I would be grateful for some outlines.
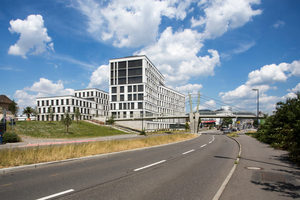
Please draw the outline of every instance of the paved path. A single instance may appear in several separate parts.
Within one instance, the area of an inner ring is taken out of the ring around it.
[[[107,136],[101,137],[88,138],[72,139],[38,139],[34,138],[20,137],[22,138],[22,142],[18,143],[9,143],[2,145],[0,145],[0,149],[8,148],[25,147],[35,146],[52,145],[56,145],[72,143],[77,143],[90,142],[101,141],[116,140],[129,139],[142,138],[145,136],[141,136],[136,134],[128,134],[124,135]]]
[[[265,144],[261,143],[255,139],[242,133],[236,139],[241,143],[242,151],[240,161],[234,173],[219,200],[256,200],[263,199],[261,200],[293,199],[300,199],[300,168],[288,162],[286,158],[287,154],[287,151],[276,150]]]

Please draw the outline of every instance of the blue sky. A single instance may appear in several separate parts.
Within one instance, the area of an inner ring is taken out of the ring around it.
[[[164,1],[146,0],[116,0],[108,1],[86,0],[1,0],[0,5],[0,73],[1,77],[0,92],[17,101],[20,107],[35,106],[35,97],[54,96],[72,94],[74,90],[88,88],[98,88],[108,92],[108,67],[109,59],[141,54],[146,55],[166,77],[166,85],[185,94],[189,91],[195,95],[199,89],[202,93],[201,108],[216,109],[220,108],[222,102],[233,105],[235,110],[243,109],[256,112],[256,92],[252,88],[260,89],[260,110],[268,114],[275,109],[276,102],[295,96],[295,92],[300,91],[300,13],[300,1],[296,0],[216,0],[186,1],[168,0]],[[196,106],[195,99],[192,106]]]

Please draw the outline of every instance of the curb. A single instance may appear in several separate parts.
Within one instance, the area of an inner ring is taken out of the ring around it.
[[[91,159],[95,159],[95,158],[107,156],[122,153],[129,152],[147,149],[153,148],[170,145],[179,143],[189,141],[198,137],[202,135],[200,134],[199,136],[197,133],[198,136],[194,138],[187,140],[177,142],[173,143],[164,144],[150,147],[146,147],[142,148],[129,150],[117,152],[108,153],[106,154],[102,154],[90,156],[75,158],[67,159],[65,160],[53,161],[42,163],[33,164],[29,165],[18,166],[16,167],[4,168],[0,169],[0,174],[4,174],[6,173],[20,171],[30,169],[34,169],[39,168],[45,166],[57,164],[61,164],[74,161],[86,160]]]
[[[237,157],[236,162],[226,178],[218,191],[214,197],[213,200],[218,200],[222,194],[225,188],[232,176],[236,168],[238,163],[239,163],[240,155],[241,157],[241,152],[242,148],[240,143],[239,142],[239,141],[232,137],[230,137],[226,135],[227,137],[232,139],[237,142],[238,146],[239,144],[239,148],[238,159]]]

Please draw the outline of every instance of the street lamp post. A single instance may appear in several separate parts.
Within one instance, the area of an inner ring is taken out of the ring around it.
[[[145,103],[144,98],[148,96],[147,95],[143,95],[143,103],[142,107],[143,105],[142,110],[142,132],[144,130],[143,126],[144,122],[144,110],[145,104],[144,106]]]
[[[258,125],[257,129],[258,129],[259,125],[259,89],[252,89],[253,91],[257,91],[257,123]]]

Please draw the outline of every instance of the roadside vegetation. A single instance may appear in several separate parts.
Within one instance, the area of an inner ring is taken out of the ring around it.
[[[277,105],[276,110],[272,116],[267,117],[265,124],[261,125],[261,126],[257,132],[247,133],[252,135],[255,138],[262,142],[266,143],[275,148],[280,149],[286,150],[290,152],[289,155],[290,159],[295,162],[300,163],[300,92],[296,92],[297,98],[288,99],[284,102],[278,102]]]
[[[46,121],[20,121],[15,124],[13,128],[14,133],[18,134],[19,136],[23,135],[28,136],[35,138],[83,138],[92,137],[109,136],[114,135],[129,134],[122,131],[114,129],[110,129],[109,127],[96,125],[88,122],[82,121],[79,123],[69,123],[65,122],[63,123],[60,121],[51,121],[51,123]],[[7,125],[7,131],[11,131],[11,126]],[[66,128],[66,123],[69,125]]]
[[[229,137],[239,137],[238,132],[233,132],[226,135]]]
[[[185,130],[173,129],[160,129],[150,132],[145,133],[148,135],[152,135],[165,134],[173,134],[180,133],[184,133],[189,132]]]
[[[71,144],[55,146],[44,146],[32,147],[24,149],[14,148],[16,149],[4,149],[0,151],[0,168],[4,168],[31,164],[54,161],[62,160],[81,157],[96,155],[114,152],[116,152],[154,146],[181,141],[198,137],[194,134],[173,134],[171,135],[160,136],[154,137],[146,137],[142,139],[126,140],[120,140],[97,142],[77,144]]]

